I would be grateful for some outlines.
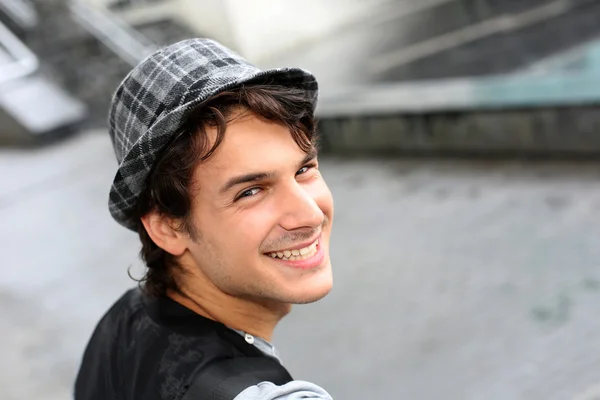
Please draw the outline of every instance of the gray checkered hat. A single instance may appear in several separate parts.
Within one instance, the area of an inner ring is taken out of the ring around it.
[[[303,89],[313,106],[313,112],[317,102],[318,86],[315,76],[299,68],[287,68],[260,70],[229,49],[214,41],[206,39],[188,39],[161,49],[148,57],[132,70],[118,87],[112,99],[109,114],[109,131],[119,166],[109,193],[109,210],[115,220],[129,229],[136,230],[139,224],[134,215],[137,201],[144,188],[146,180],[162,149],[174,139],[175,134],[179,131],[190,111],[212,96],[224,90],[246,83],[263,83]]]

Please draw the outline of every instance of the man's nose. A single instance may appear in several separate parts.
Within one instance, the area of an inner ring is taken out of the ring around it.
[[[290,231],[302,228],[309,228],[314,229],[320,227],[324,221],[324,216],[323,212],[319,207],[316,201],[304,187],[296,182],[292,182],[286,189],[281,199],[281,206],[284,211],[279,224],[286,230]]]

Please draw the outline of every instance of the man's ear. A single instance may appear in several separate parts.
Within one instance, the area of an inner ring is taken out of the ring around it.
[[[173,227],[174,225],[173,221],[160,214],[155,212],[152,212],[141,218],[141,220],[149,236],[156,245],[167,252],[175,256],[181,256],[187,248],[187,236]]]

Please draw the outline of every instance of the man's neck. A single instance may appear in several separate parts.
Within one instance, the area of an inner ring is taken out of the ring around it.
[[[275,327],[280,320],[291,310],[291,305],[267,301],[245,299],[229,295],[221,291],[215,285],[201,285],[197,286],[185,285],[180,292],[170,291],[167,295],[175,301],[198,314],[221,323],[231,328],[271,341]]]

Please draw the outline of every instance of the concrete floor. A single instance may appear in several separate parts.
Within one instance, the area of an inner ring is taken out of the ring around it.
[[[332,253],[336,281],[333,293],[317,305],[298,306],[277,330],[275,340],[287,366],[296,378],[313,380],[329,390],[336,400],[388,399],[583,400],[600,399],[593,388],[600,383],[600,241],[600,164],[494,162],[438,160],[398,160],[378,161],[326,159],[322,168],[337,201]],[[107,133],[94,131],[36,151],[0,149],[0,249],[3,256],[0,279],[0,399],[6,400],[55,400],[68,398],[81,353],[95,323],[115,298],[132,285],[126,270],[141,271],[137,256],[137,238],[111,220],[106,207],[108,187],[116,166]]]

